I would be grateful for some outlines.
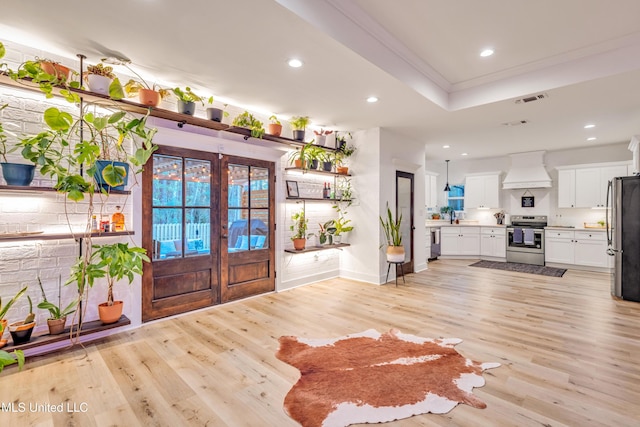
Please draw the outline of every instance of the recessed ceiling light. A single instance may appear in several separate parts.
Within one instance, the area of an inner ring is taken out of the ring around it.
[[[467,156],[469,154],[465,152],[465,153],[460,154],[463,156]]]
[[[446,149],[450,148],[450,145],[443,145],[442,148]]]
[[[378,101],[379,100],[378,98],[374,96],[371,96],[366,99],[366,101],[369,103],[374,103]]]
[[[590,129],[595,127],[595,124],[588,124],[584,126],[584,129]]]
[[[481,58],[482,57],[486,57],[490,56],[494,54],[494,50],[489,48],[485,49],[480,53]]]
[[[596,137],[591,137],[587,138],[587,141],[593,141],[597,139]]]
[[[288,60],[288,64],[290,67],[297,68],[301,67],[303,64],[304,63],[300,60],[295,58]]]

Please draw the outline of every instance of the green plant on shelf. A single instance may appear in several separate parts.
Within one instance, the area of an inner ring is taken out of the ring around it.
[[[256,118],[252,114],[245,110],[244,112],[235,117],[232,123],[233,126],[247,128],[251,130],[251,136],[255,138],[262,138],[265,132],[263,125],[263,123]]]
[[[196,94],[192,91],[190,87],[185,87],[184,90],[178,87],[172,89],[172,91],[176,97],[176,98],[185,103],[192,102],[200,102],[204,107],[204,98]]]
[[[293,233],[290,240],[298,239],[302,239],[307,237],[308,219],[306,219],[304,210],[300,211],[292,214],[291,218],[293,222],[290,226],[290,229]]]

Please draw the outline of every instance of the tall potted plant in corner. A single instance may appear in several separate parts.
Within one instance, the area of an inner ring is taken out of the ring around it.
[[[305,216],[305,212],[306,211],[302,210],[294,213],[291,217],[294,223],[290,226],[290,230],[294,233],[291,237],[293,244],[295,250],[304,250],[306,246],[306,234],[308,225],[308,221]]]
[[[380,216],[379,219],[383,230],[385,234],[386,242],[387,246],[386,255],[388,262],[400,262],[404,261],[405,255],[405,251],[402,245],[402,234],[400,229],[402,220],[402,214],[395,219],[387,202],[386,217]]]
[[[305,130],[311,119],[307,116],[295,116],[290,120],[290,124],[293,130],[293,139],[297,141],[304,141],[305,137]]]
[[[114,300],[113,288],[116,282],[126,278],[129,284],[133,282],[135,275],[142,275],[143,262],[149,262],[145,249],[136,247],[129,247],[128,243],[115,243],[106,245],[93,245],[91,254],[86,261],[83,257],[73,266],[71,275],[67,283],[77,282],[79,289],[83,294],[86,285],[92,288],[96,279],[106,278],[108,286],[106,302],[99,304],[98,308],[100,320],[105,324],[115,323],[120,319],[123,309],[123,301]]]
[[[177,109],[178,113],[185,114],[193,116],[196,110],[196,102],[200,102],[204,106],[203,98],[193,92],[190,87],[185,87],[184,90],[178,87],[171,89],[177,99]]]

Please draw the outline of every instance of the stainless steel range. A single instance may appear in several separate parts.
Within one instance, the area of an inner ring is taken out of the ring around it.
[[[507,262],[514,262],[539,265],[544,265],[544,246],[544,229],[547,225],[547,216],[531,216],[511,215],[511,223],[507,228],[507,242],[506,253]]]

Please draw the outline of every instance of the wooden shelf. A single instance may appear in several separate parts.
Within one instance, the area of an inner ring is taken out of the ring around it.
[[[28,350],[54,343],[69,340],[70,328],[66,328],[63,333],[56,335],[43,334],[32,336],[29,342],[15,346],[11,344],[9,344],[1,349],[10,353],[14,350]],[[131,321],[123,314],[116,323],[105,325],[99,320],[84,323],[81,331],[80,332],[80,336],[86,336],[95,333],[131,324]],[[5,333],[10,336],[9,332]],[[74,330],[74,337],[76,335]],[[89,340],[82,340],[85,342]]]
[[[38,193],[47,192],[59,192],[55,189],[50,187],[28,186],[18,186],[0,185],[0,191],[21,192],[34,192]],[[132,191],[126,190],[122,191],[113,189],[109,191],[109,194],[116,195],[130,195]],[[100,193],[100,190],[96,189],[95,194]]]
[[[297,171],[303,173],[301,174],[311,173],[309,174],[328,175],[338,177],[349,177],[352,175],[348,174],[339,174],[335,172],[326,171],[322,170],[314,169],[305,169],[293,167],[289,167],[284,170],[288,172],[291,171]]]
[[[304,201],[325,202],[350,202],[354,199],[342,199],[320,198],[316,198],[294,197],[288,197],[285,199],[293,201]]]
[[[300,141],[280,136],[280,137],[268,134],[265,133],[261,139],[269,141],[276,142],[289,145],[296,148],[301,148],[308,144],[309,142]],[[238,127],[234,126],[229,126],[225,131],[242,135],[246,138],[245,139],[251,138],[251,130],[247,128]],[[336,148],[321,146],[323,148],[329,151],[337,151]]]
[[[311,252],[327,250],[332,249],[339,249],[350,246],[350,244],[344,243],[339,243],[341,244],[336,244],[317,246],[306,247],[305,249],[301,250],[296,250],[292,248],[288,248],[283,251],[287,253],[297,254]]]
[[[80,239],[90,237],[106,237],[121,236],[134,235],[135,231],[121,231],[119,232],[114,232],[102,233],[98,232],[92,233],[79,233],[73,234],[69,233],[53,234],[48,234],[44,233],[38,234],[21,234],[19,233],[7,235],[0,234],[0,242],[11,241],[38,240],[51,240],[74,239]]]

